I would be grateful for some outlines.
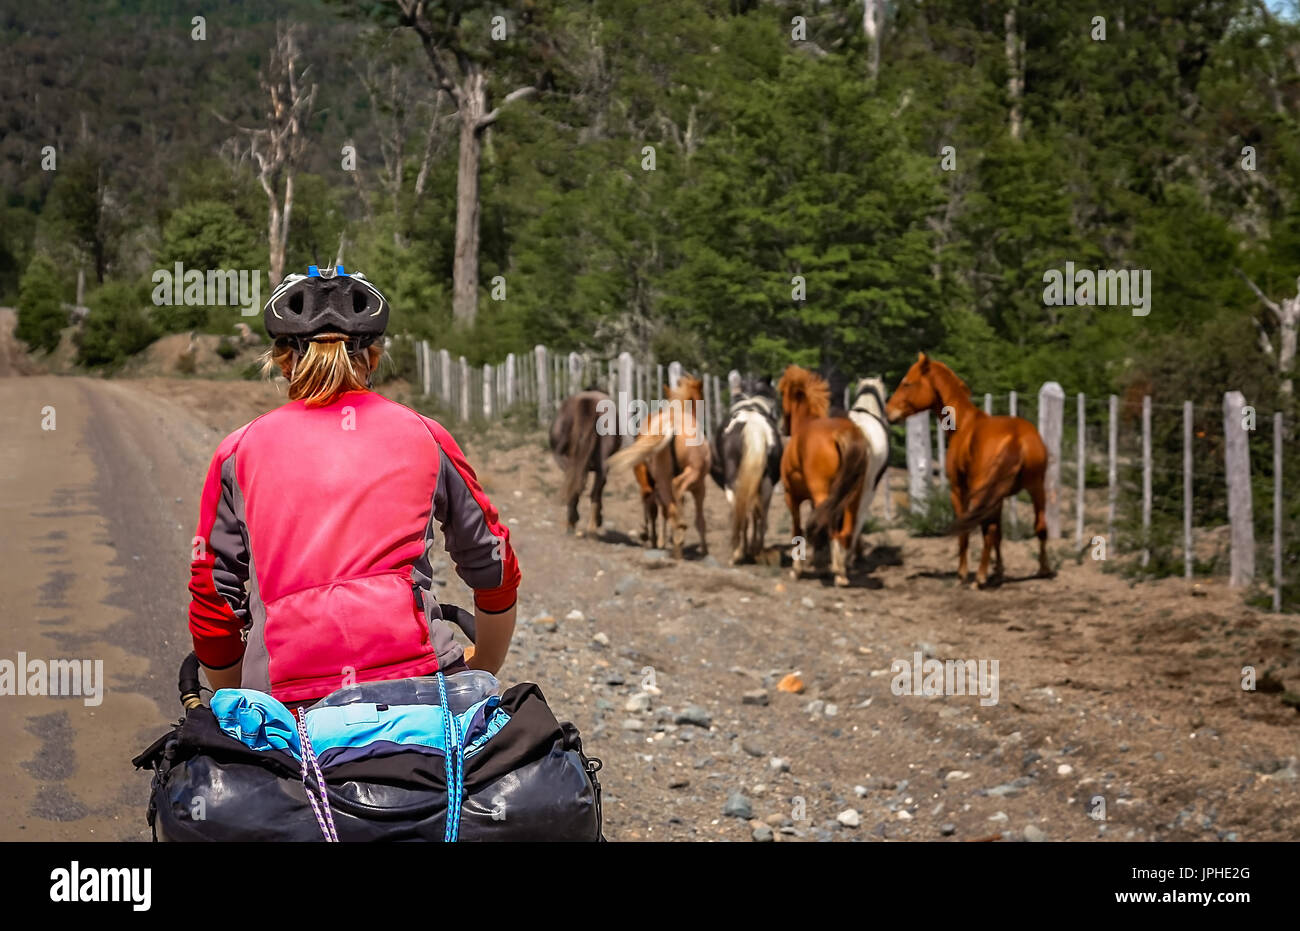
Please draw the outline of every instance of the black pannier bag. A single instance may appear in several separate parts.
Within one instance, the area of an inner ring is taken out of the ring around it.
[[[320,841],[325,830],[306,790],[299,761],[288,751],[251,748],[223,731],[211,709],[197,702],[197,677],[190,708],[180,723],[133,760],[134,766],[154,770],[147,818],[157,840],[179,842],[214,841]],[[499,702],[510,718],[476,753],[463,759],[458,836],[461,841],[602,841],[601,789],[596,776],[601,763],[584,755],[576,726],[558,722],[537,685],[525,682],[505,691]],[[341,762],[324,770],[329,813],[339,841],[443,841],[447,832],[447,774],[443,758],[414,750],[404,750],[381,756]]]

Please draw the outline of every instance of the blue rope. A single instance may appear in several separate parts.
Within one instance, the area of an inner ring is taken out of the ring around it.
[[[444,741],[446,748],[445,758],[447,791],[447,809],[444,838],[444,842],[457,842],[463,794],[463,756],[460,744],[461,738],[459,724],[449,707],[443,673],[439,670],[436,674],[443,714]]]

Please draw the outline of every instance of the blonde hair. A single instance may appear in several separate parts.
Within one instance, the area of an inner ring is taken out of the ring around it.
[[[278,342],[263,355],[262,370],[268,376],[278,368],[289,383],[288,395],[291,400],[303,400],[307,407],[327,406],[346,392],[370,389],[370,377],[383,355],[382,341],[378,340],[362,350],[350,354],[347,343],[348,337],[340,333],[325,333],[312,338],[300,354],[292,344]]]

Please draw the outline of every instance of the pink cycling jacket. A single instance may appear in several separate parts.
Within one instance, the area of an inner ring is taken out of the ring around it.
[[[210,466],[202,496],[194,560],[191,568],[189,624],[198,660],[210,668],[226,668],[243,659],[242,686],[266,691],[285,703],[319,699],[349,682],[420,676],[456,663],[463,655],[429,590],[433,578],[429,554],[438,530],[462,580],[474,590],[476,607],[495,614],[513,606],[521,574],[507,532],[455,441],[440,424],[374,392],[354,390],[320,408],[293,401],[233,432],[220,444]]]

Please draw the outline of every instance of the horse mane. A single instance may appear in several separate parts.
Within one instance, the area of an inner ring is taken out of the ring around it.
[[[667,393],[669,401],[703,401],[703,383],[701,378],[689,375],[682,375],[676,388],[670,388]]]
[[[928,362],[932,369],[937,370],[944,382],[955,387],[956,390],[961,392],[963,398],[971,395],[970,389],[963,379],[959,376],[947,365],[929,356]]]
[[[830,403],[829,385],[824,379],[812,372],[795,365],[789,365],[783,374],[777,386],[788,409],[803,403],[812,418],[821,418],[828,415]]]

